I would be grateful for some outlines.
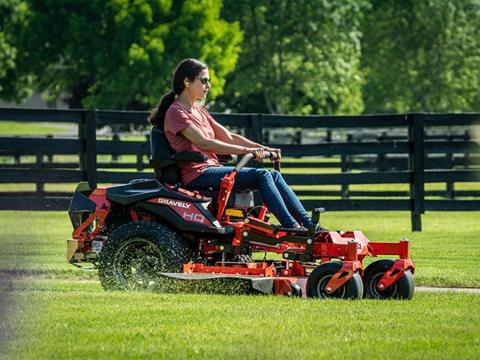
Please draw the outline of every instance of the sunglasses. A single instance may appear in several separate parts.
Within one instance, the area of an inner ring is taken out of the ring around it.
[[[196,79],[198,79],[203,85],[210,84],[211,79],[206,77],[201,77],[197,76]]]

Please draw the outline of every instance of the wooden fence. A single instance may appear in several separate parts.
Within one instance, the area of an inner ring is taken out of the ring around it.
[[[274,140],[272,135],[276,132],[296,134],[290,143],[277,144],[286,160],[282,165],[287,170],[284,176],[290,185],[303,187],[296,191],[307,209],[322,206],[330,210],[398,210],[411,211],[412,230],[421,230],[421,215],[426,211],[461,211],[480,210],[480,189],[455,191],[454,184],[461,182],[480,182],[480,147],[470,133],[480,127],[480,114],[434,114],[410,113],[408,114],[347,116],[296,116],[253,114],[213,114],[217,121],[244,134],[254,141]],[[69,123],[78,128],[78,137],[43,136],[0,136],[0,183],[36,183],[36,191],[22,191],[0,190],[0,205],[2,209],[33,210],[59,210],[68,208],[71,192],[45,190],[45,184],[58,184],[88,181],[92,187],[100,183],[122,183],[138,178],[153,178],[153,171],[148,169],[149,141],[127,140],[116,138],[103,139],[97,136],[97,128],[103,125],[118,126],[146,126],[146,112],[83,110],[49,110],[0,108],[0,121]],[[351,190],[351,185],[404,184],[409,190]],[[446,190],[425,191],[425,183],[446,183]],[[114,159],[127,155],[134,155],[135,161],[119,162]],[[59,155],[70,155],[74,160],[66,162],[54,159]],[[302,133],[311,137],[307,144],[302,143]],[[296,168],[291,174],[289,168]]]

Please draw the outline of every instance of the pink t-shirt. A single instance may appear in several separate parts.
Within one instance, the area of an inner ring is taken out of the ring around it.
[[[212,166],[221,166],[215,153],[209,151],[201,150],[182,135],[181,131],[190,126],[195,125],[203,134],[208,139],[214,139],[215,137],[212,125],[215,121],[211,116],[206,109],[199,105],[193,104],[200,117],[185,109],[175,101],[166,112],[164,124],[164,131],[167,139],[171,147],[177,153],[183,151],[197,151],[207,156],[207,161],[203,162],[187,163],[179,162],[183,186],[185,186],[201,174],[205,168]]]

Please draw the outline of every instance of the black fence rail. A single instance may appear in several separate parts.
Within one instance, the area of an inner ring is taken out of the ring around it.
[[[480,147],[474,135],[480,125],[480,114],[414,114],[347,116],[296,116],[253,114],[213,114],[217,121],[257,141],[280,147],[285,160],[282,165],[287,182],[296,188],[306,208],[322,206],[330,210],[410,210],[413,230],[421,230],[421,214],[427,211],[480,210],[480,187],[473,190],[455,190],[454,183],[480,182]],[[7,184],[29,183],[36,184],[34,191],[0,190],[0,206],[4,209],[67,209],[71,192],[45,191],[45,184],[61,184],[88,181],[92,187],[100,183],[122,183],[138,178],[153,178],[153,171],[147,167],[150,150],[148,137],[125,140],[117,136],[106,138],[97,136],[97,129],[105,124],[115,128],[145,127],[147,113],[141,112],[83,110],[0,109],[0,121],[71,123],[77,130],[77,135],[68,137],[50,136],[7,136],[0,134],[0,183]],[[444,183],[445,190],[425,191],[425,183]],[[387,184],[401,184],[405,190],[385,190],[372,188]],[[369,185],[368,189],[351,190],[365,185]],[[129,161],[119,161],[129,155]],[[277,140],[279,132],[284,139]]]

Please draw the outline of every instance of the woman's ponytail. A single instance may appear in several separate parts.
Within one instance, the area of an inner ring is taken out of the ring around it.
[[[173,76],[172,83],[172,90],[161,98],[158,104],[151,112],[148,118],[148,120],[152,126],[163,128],[165,116],[168,109],[173,103],[175,100],[176,96],[181,94],[185,87],[185,79],[188,79],[193,82],[198,74],[203,70],[208,68],[205,64],[195,59],[185,59],[178,64]]]
[[[172,105],[175,100],[176,94],[172,89],[171,91],[165,94],[160,100],[158,104],[151,112],[148,118],[149,123],[153,126],[163,128],[164,121],[166,112],[167,112],[168,108]]]

